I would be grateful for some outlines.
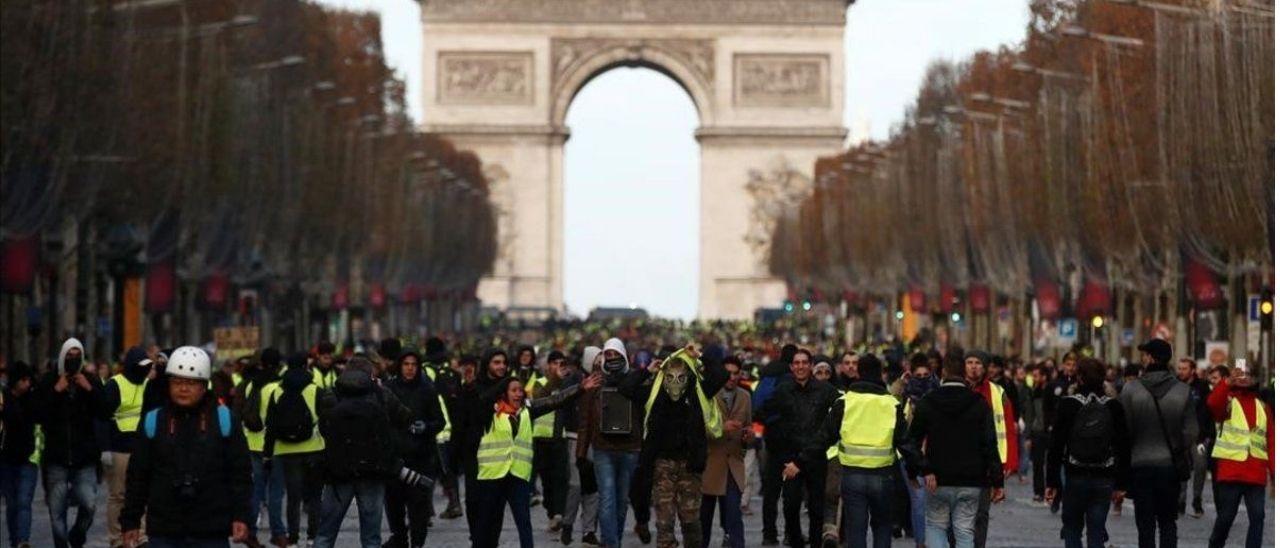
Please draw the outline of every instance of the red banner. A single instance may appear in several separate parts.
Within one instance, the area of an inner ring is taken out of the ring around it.
[[[1081,317],[1088,317],[1094,315],[1110,316],[1112,308],[1110,289],[1105,283],[1086,279],[1085,283],[1077,303],[1077,315]]]
[[[349,285],[345,282],[338,285],[331,296],[331,309],[336,310],[341,310],[346,309],[349,305]]]
[[[908,296],[910,307],[913,312],[920,313],[927,312],[926,296],[922,288],[912,286],[912,288],[908,290]]]
[[[984,284],[978,283],[972,283],[969,288],[969,293],[968,295],[971,308],[973,313],[985,313],[990,311],[991,307],[991,295],[989,287]]]
[[[39,237],[35,235],[0,242],[0,290],[10,294],[29,293],[33,288],[38,263]]]
[[[160,262],[148,264],[145,283],[145,311],[149,313],[168,312],[173,311],[176,299],[176,274],[173,260],[165,260]]]
[[[946,283],[941,283],[939,293],[939,310],[943,313],[948,313],[953,312],[956,308],[956,291],[953,285]]]
[[[1058,318],[1061,312],[1061,297],[1059,285],[1049,279],[1040,279],[1035,282],[1035,294],[1036,302],[1040,317],[1043,319],[1054,319]]]
[[[385,306],[387,298],[386,289],[384,284],[380,282],[375,282],[371,284],[370,289],[369,301],[371,306],[375,308],[381,308]]]
[[[1185,264],[1186,285],[1195,310],[1206,310],[1219,309],[1225,307],[1226,301],[1219,279],[1218,275],[1201,262],[1188,258]]]

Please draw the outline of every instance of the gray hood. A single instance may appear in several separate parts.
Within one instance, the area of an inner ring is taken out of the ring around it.
[[[75,349],[79,349],[81,356],[81,364],[85,361],[86,355],[83,344],[77,338],[69,338],[63,343],[58,356],[56,371],[58,375],[63,375],[65,371],[65,359],[70,350]]]

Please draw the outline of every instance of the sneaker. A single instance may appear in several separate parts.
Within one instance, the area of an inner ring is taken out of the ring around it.
[[[754,513],[750,506],[743,506],[740,508],[742,515],[746,516],[750,516],[754,515]]]
[[[554,533],[559,531],[561,527],[562,518],[558,514],[549,520],[548,531]]]
[[[833,534],[824,534],[822,541],[822,548],[839,548],[839,542],[837,537]]]
[[[1192,517],[1198,519],[1204,516],[1205,513],[1203,507],[1202,502],[1198,501],[1194,501],[1192,507]]]
[[[1037,495],[1033,497],[1032,502],[1038,504],[1043,504],[1045,500],[1044,496]]]
[[[450,520],[459,518],[464,514],[459,508],[455,507],[451,507],[446,509],[444,513],[439,517]]]
[[[588,532],[583,536],[581,540],[582,544],[590,546],[601,546],[602,544],[599,540],[594,532]]]
[[[573,535],[573,531],[571,526],[565,526],[560,528],[559,535],[561,543],[566,546],[570,545],[572,543]]]
[[[634,531],[642,544],[649,544],[652,539],[650,531],[647,523],[637,523],[634,528]]]
[[[1051,513],[1056,514],[1059,512],[1061,504],[1061,497],[1057,497],[1051,502],[1050,509]]]
[[[542,497],[540,496],[533,496],[530,503],[531,507],[535,507],[540,505],[542,502]]]

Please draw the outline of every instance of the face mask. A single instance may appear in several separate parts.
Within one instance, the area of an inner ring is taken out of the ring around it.
[[[663,388],[668,396],[673,401],[677,401],[684,393],[688,380],[688,369],[682,364],[668,367],[663,373]]]
[[[64,373],[71,375],[79,373],[81,366],[81,358],[64,358]]]
[[[619,373],[625,371],[626,367],[626,359],[620,356],[615,358],[606,359],[603,365],[603,367],[606,373],[613,374]]]

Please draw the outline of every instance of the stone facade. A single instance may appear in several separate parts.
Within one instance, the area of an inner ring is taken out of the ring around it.
[[[760,306],[778,306],[785,297],[785,285],[769,276],[758,245],[758,201],[747,188],[754,175],[787,166],[808,174],[816,158],[839,150],[843,143],[844,64],[843,39],[846,0],[423,0],[425,130],[451,138],[458,146],[478,152],[494,182],[494,200],[500,211],[500,253],[491,276],[481,282],[480,299],[492,305],[563,308],[563,151],[569,133],[564,120],[573,97],[592,78],[616,66],[647,66],[669,75],[690,93],[700,120],[701,186],[699,317],[744,319]]]

